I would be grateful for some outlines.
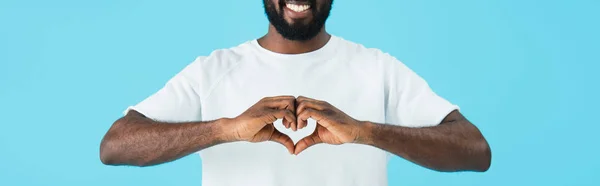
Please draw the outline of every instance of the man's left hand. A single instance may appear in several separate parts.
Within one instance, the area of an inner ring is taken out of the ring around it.
[[[321,143],[336,145],[347,143],[354,143],[363,138],[364,132],[361,128],[364,128],[363,124],[359,121],[349,116],[327,102],[300,96],[296,100],[297,109],[296,110],[298,129],[306,127],[308,118],[314,119],[317,123],[315,131],[310,135],[302,139],[296,144],[294,154],[298,154],[313,145]]]

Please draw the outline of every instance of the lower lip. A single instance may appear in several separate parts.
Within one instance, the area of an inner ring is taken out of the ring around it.
[[[310,14],[309,14],[312,9],[312,7],[306,10],[301,12],[297,12],[288,8],[289,7],[284,6],[285,15],[293,19],[297,19],[304,18],[308,17]]]

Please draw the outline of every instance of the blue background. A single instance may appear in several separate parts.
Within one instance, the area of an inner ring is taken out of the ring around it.
[[[421,0],[417,1],[379,0],[370,1],[337,0],[327,27],[330,32],[346,39],[389,52],[425,78],[440,95],[461,106],[463,113],[480,128],[490,143],[493,153],[492,167],[487,173],[440,173],[422,168],[397,157],[392,158],[389,168],[390,185],[484,185],[493,186],[516,185],[599,185],[600,147],[597,134],[600,129],[597,118],[599,67],[600,0]],[[127,106],[134,104],[158,90],[171,77],[199,55],[206,55],[215,49],[231,47],[264,34],[268,23],[264,15],[261,1],[238,0],[220,1],[183,0],[161,1],[155,0],[101,1],[62,0],[0,0],[0,185],[201,185],[201,160],[196,154],[172,163],[148,168],[104,166],[98,156],[100,139]]]

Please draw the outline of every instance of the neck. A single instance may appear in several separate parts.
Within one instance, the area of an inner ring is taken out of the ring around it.
[[[298,54],[310,52],[317,50],[323,47],[329,40],[331,36],[326,32],[324,26],[321,30],[315,37],[309,40],[303,41],[294,41],[286,39],[280,34],[277,31],[273,25],[269,25],[269,29],[267,34],[257,40],[260,45],[264,48],[271,51],[278,53],[287,54]]]

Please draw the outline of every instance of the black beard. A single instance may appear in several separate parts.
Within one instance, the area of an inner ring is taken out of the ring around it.
[[[316,0],[308,0],[312,7],[312,15],[313,19],[307,24],[305,24],[298,22],[292,25],[287,22],[284,18],[283,14],[285,5],[285,0],[279,0],[279,10],[281,10],[281,14],[277,13],[276,6],[271,0],[264,0],[263,2],[266,14],[271,24],[274,26],[278,33],[282,35],[285,39],[297,41],[304,41],[309,40],[313,38],[320,32],[329,16],[332,6],[333,0],[331,0],[329,4],[324,4],[320,7],[316,7]]]

